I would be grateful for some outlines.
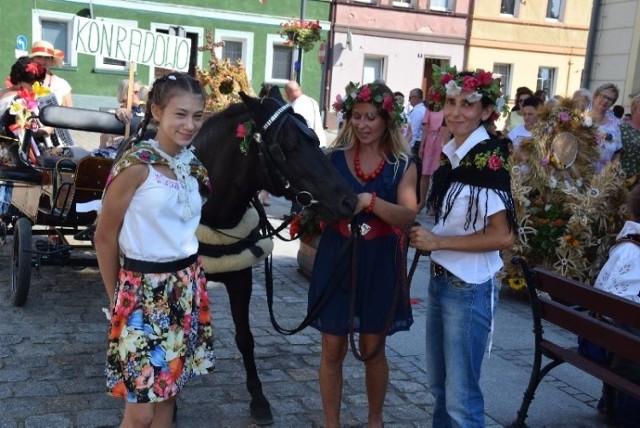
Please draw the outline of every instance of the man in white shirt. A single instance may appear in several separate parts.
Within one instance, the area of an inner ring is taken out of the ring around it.
[[[308,96],[303,94],[302,89],[298,83],[294,81],[289,81],[285,86],[285,94],[287,99],[291,104],[295,112],[303,116],[308,125],[316,134],[320,142],[320,147],[326,147],[326,139],[318,104],[315,100]]]
[[[408,121],[407,140],[409,143],[413,157],[418,163],[419,159],[418,153],[421,142],[423,128],[422,121],[425,115],[426,107],[423,101],[423,91],[419,88],[415,88],[410,91],[409,96],[409,102],[412,107],[411,111],[408,115]]]

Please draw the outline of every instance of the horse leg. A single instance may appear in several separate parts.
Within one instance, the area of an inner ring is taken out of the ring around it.
[[[262,385],[257,372],[254,350],[254,339],[250,329],[249,318],[249,308],[252,289],[252,272],[250,268],[240,271],[221,274],[222,280],[226,287],[229,297],[232,317],[235,325],[235,339],[237,347],[242,355],[247,378],[246,377],[247,388],[251,396],[250,410],[252,418],[259,425],[269,425],[273,423],[273,418],[269,402],[263,394]]]

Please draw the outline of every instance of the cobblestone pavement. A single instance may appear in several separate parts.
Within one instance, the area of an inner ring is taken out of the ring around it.
[[[12,246],[10,241],[0,249],[1,266],[0,273],[0,427],[96,427],[117,426],[122,416],[123,403],[106,395],[103,369],[106,349],[107,323],[101,310],[108,302],[97,268],[43,267],[37,275],[35,269],[26,306],[15,308],[10,304],[9,279]],[[251,304],[251,321],[256,343],[257,364],[264,390],[272,405],[276,427],[313,427],[322,425],[322,414],[317,375],[320,349],[318,332],[310,328],[292,336],[283,336],[275,332],[268,319],[263,269],[261,265],[254,268],[254,292]],[[218,360],[215,373],[191,380],[179,397],[178,427],[251,427],[242,359],[234,344],[234,332],[226,293],[222,285],[209,283]],[[529,376],[533,350],[532,326],[527,302],[502,292],[496,323],[492,352],[485,360],[482,384],[485,395],[487,425],[491,427],[505,426],[514,420]],[[386,426],[398,427],[430,427],[433,399],[425,386],[424,341],[424,320],[426,316],[423,303],[429,259],[423,259],[414,279],[412,292],[415,323],[410,332],[401,332],[389,338],[386,351],[390,364],[391,378],[384,410]],[[594,408],[601,388],[599,382],[576,369],[560,366],[541,384],[529,413],[529,426],[596,427],[605,425]],[[298,273],[296,259],[297,243],[275,242],[274,261],[275,312],[281,325],[291,328],[302,320],[306,309],[308,279]],[[345,362],[342,422],[347,427],[363,426],[366,421],[367,408],[362,364],[349,354]],[[274,197],[267,211],[274,222],[289,209],[289,202]],[[575,343],[575,336],[550,328],[551,333],[568,344]],[[418,219],[427,226],[431,219],[421,215]],[[94,142],[87,137],[86,144]]]

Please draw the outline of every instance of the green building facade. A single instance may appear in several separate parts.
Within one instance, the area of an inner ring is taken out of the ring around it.
[[[207,68],[211,52],[199,50],[206,42],[206,32],[211,30],[214,41],[224,41],[225,45],[214,50],[219,58],[241,58],[246,67],[250,82],[256,94],[263,82],[281,86],[294,76],[299,50],[286,45],[283,37],[278,34],[282,23],[297,19],[303,11],[305,20],[319,20],[322,26],[324,42],[328,33],[330,0],[232,0],[185,0],[181,3],[168,0],[91,0],[1,0],[0,15],[3,19],[3,25],[0,29],[0,66],[7,75],[21,48],[28,51],[35,40],[47,40],[65,52],[64,66],[54,69],[54,73],[66,79],[71,84],[75,106],[89,108],[110,107],[116,104],[116,91],[120,80],[128,78],[130,62],[79,53],[74,49],[73,22],[75,15],[148,31],[184,36],[191,39],[190,73],[194,72],[195,66]],[[319,42],[312,50],[303,53],[302,68],[299,78],[306,94],[319,99],[321,90],[322,66],[318,61]],[[137,63],[135,78],[147,86],[166,70]]]

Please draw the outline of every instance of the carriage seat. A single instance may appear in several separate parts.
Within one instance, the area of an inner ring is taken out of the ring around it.
[[[0,166],[0,181],[19,182],[39,185],[42,184],[43,176],[41,172],[31,167],[21,163],[9,166]]]
[[[64,159],[69,159],[77,164],[83,157],[89,156],[90,152],[80,147],[73,146],[69,147],[58,147],[47,149],[40,154],[42,155],[37,158],[40,166],[47,169],[54,169],[59,160]]]

